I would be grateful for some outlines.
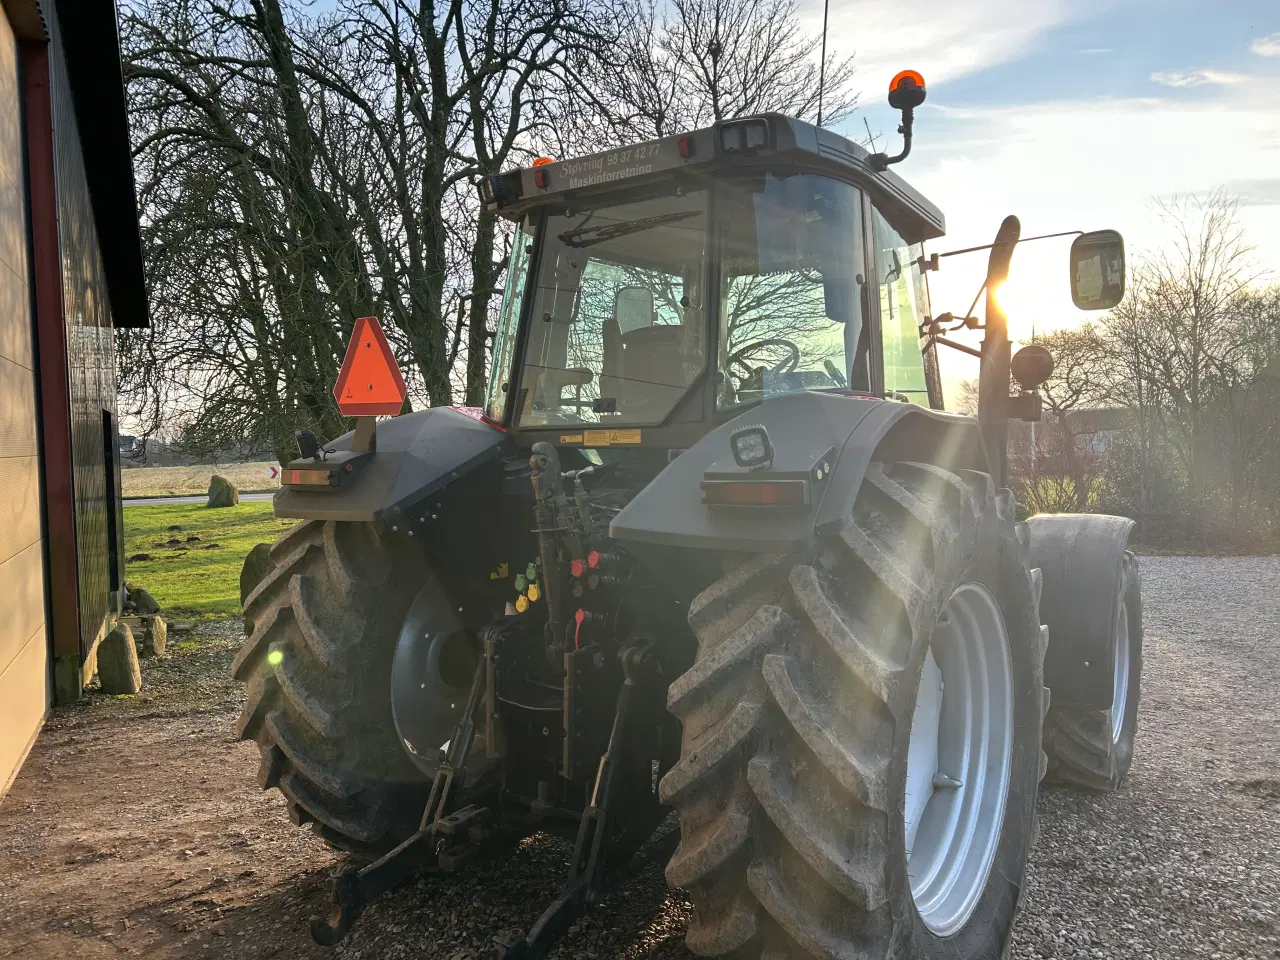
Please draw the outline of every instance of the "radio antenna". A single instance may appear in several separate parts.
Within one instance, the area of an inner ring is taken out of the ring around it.
[[[824,14],[821,47],[820,76],[819,80],[817,126],[821,127],[823,118],[823,99],[825,80],[825,60],[828,25],[828,18],[829,0],[824,0]]]
[[[864,115],[864,125],[865,125],[871,150],[876,151],[875,136],[872,132],[869,126],[869,122]]]

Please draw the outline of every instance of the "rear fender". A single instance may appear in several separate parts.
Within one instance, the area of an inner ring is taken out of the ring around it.
[[[1071,704],[1094,709],[1109,709],[1113,703],[1114,631],[1119,611],[1122,566],[1133,521],[1117,516],[1064,514],[1033,516],[1027,522],[1030,535],[1031,564],[1042,571],[1043,583],[1040,605],[1041,622],[1048,627],[1049,642],[1045,662],[1045,683],[1051,690],[1053,704]]]
[[[507,453],[510,445],[504,432],[468,413],[447,406],[413,412],[378,422],[376,426],[376,453],[358,472],[351,483],[331,490],[301,490],[283,489],[274,497],[274,511],[278,517],[366,522],[396,517],[482,465]],[[350,432],[325,445],[330,450],[350,450],[353,436]]]
[[[920,460],[952,468],[989,469],[974,419],[930,410],[915,405],[866,398],[808,392],[773,398],[715,429],[675,459],[613,519],[610,530],[613,538],[652,544],[740,552],[769,552],[805,549],[820,534],[837,528],[849,517],[865,472],[872,461]],[[830,478],[804,507],[731,506],[712,507],[702,504],[701,483],[706,473],[731,454],[727,438],[738,428],[758,424],[767,428],[778,462],[816,457],[833,448],[837,455]]]

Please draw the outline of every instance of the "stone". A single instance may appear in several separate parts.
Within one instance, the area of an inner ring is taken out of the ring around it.
[[[146,657],[161,657],[165,655],[167,643],[167,625],[165,619],[157,614],[147,618],[146,627],[141,645],[141,656]]]
[[[113,629],[100,644],[97,652],[98,674],[103,692],[110,695],[137,694],[141,688],[141,671],[133,634],[127,625],[122,624]]]
[[[148,616],[159,613],[161,609],[158,603],[144,587],[126,587],[128,599],[139,615]]]
[[[273,570],[275,565],[270,553],[272,544],[268,543],[261,543],[254,546],[245,558],[240,575],[240,598],[242,606],[250,594],[269,573]]]
[[[247,598],[258,585],[275,567],[270,553],[271,543],[261,543],[254,546],[246,557],[240,575],[240,597],[242,610]],[[252,623],[246,616],[244,624],[245,634],[252,634]]]
[[[216,474],[211,477],[208,492],[207,507],[229,507],[237,505],[239,501],[238,489],[227,479]]]

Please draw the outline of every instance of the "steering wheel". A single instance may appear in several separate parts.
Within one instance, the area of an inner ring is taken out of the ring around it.
[[[797,368],[801,359],[800,349],[792,341],[780,338],[773,338],[753,342],[740,349],[729,358],[728,364],[729,368],[737,368],[746,372],[738,377],[741,383],[757,376],[757,370],[746,361],[750,356],[768,347],[781,347],[787,350],[787,354],[768,371],[774,375],[789,373]]]

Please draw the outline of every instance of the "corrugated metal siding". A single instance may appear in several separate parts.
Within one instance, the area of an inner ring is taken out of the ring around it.
[[[85,170],[57,17],[46,14],[51,38],[50,65],[59,228],[67,338],[74,491],[76,503],[76,529],[82,650],[93,641],[109,609],[111,590],[108,554],[112,541],[119,541],[119,530],[110,530],[105,500],[107,471],[102,422],[104,409],[115,415],[115,346],[104,269],[85,174]]]
[[[0,597],[5,615],[0,618],[0,798],[4,793],[48,709],[49,695],[44,562],[41,531],[36,378],[33,345],[35,334],[28,274],[26,197],[21,128],[21,95],[16,42],[6,16],[0,11],[0,493]]]

